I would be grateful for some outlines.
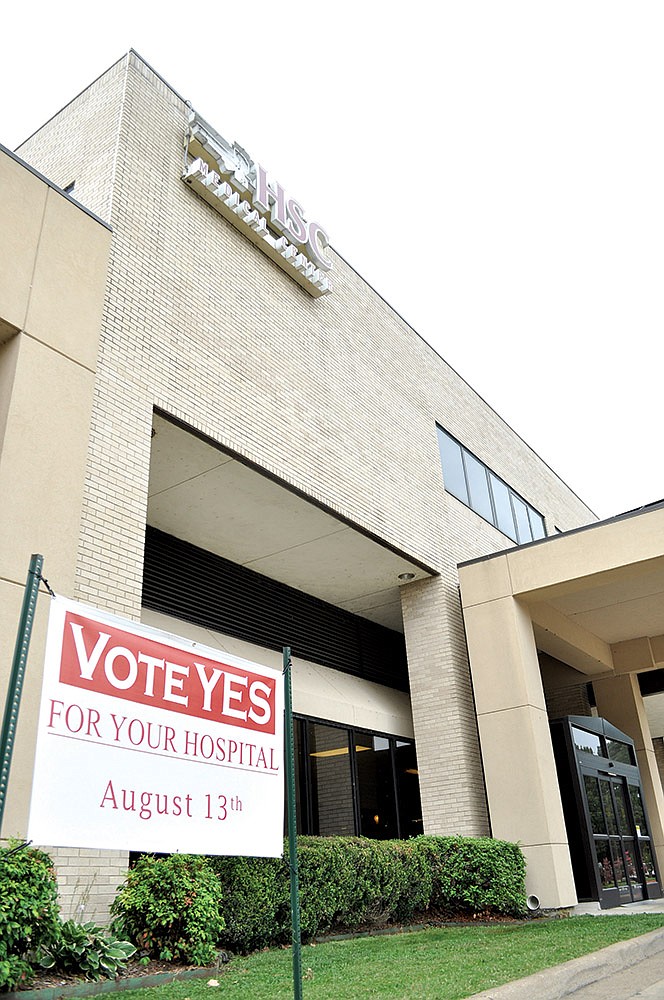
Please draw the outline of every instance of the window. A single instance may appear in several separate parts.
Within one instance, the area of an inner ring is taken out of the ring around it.
[[[514,541],[521,544],[546,537],[544,517],[530,505],[476,457],[441,428],[437,427],[438,438],[445,489]]]
[[[308,725],[306,762],[309,780],[305,785],[305,792],[309,792],[309,811],[311,815],[311,833],[324,836],[335,834],[350,835],[356,833],[353,806],[351,761],[348,730],[315,723]]]
[[[418,776],[414,742],[390,736],[299,717],[294,717],[296,771],[296,806],[298,833],[313,835],[362,835],[376,839],[405,838],[423,833]]]
[[[571,730],[574,743],[576,749],[599,757],[605,756],[604,749],[602,743],[601,737],[595,733],[591,733],[578,727],[572,726]]]

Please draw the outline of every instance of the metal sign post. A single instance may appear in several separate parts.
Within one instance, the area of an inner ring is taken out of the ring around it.
[[[297,845],[294,739],[292,710],[291,655],[290,647],[283,647],[283,666],[285,693],[285,760],[287,787],[287,803],[291,904],[294,1000],[302,1000],[302,979],[301,946]]]
[[[43,562],[43,555],[33,553],[28,573],[8,689],[0,740],[0,832],[2,826],[8,781],[26,664],[29,648]]]

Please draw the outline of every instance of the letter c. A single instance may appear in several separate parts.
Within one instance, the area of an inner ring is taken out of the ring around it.
[[[306,247],[310,257],[312,258],[318,268],[328,271],[332,268],[332,261],[322,255],[322,250],[329,246],[329,240],[327,234],[318,223],[313,222],[309,224],[309,235]]]

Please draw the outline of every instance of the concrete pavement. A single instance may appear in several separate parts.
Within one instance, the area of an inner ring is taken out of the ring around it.
[[[623,941],[588,955],[542,971],[524,979],[515,981],[474,995],[470,1000],[563,1000],[568,997],[572,1000],[664,1000],[664,928],[627,941]],[[581,904],[573,909],[573,914],[594,914],[603,919],[611,919],[611,915],[640,912],[664,913],[664,900],[650,900],[601,912],[596,904]]]

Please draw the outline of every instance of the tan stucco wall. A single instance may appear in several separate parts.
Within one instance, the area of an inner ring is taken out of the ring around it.
[[[527,609],[510,595],[505,593],[504,565],[500,557],[460,570],[461,588],[492,832],[495,837],[519,842],[527,860],[527,891],[538,897],[544,908],[566,907],[576,904],[576,897],[537,652],[531,619]]]
[[[30,555],[39,551],[44,557],[44,574],[61,594],[73,596],[79,545],[80,525],[97,353],[111,233],[108,228],[8,153],[0,151],[0,331],[0,447],[0,706],[4,706]],[[23,691],[2,832],[3,836],[22,836],[26,831],[46,622],[49,600],[44,591],[40,597]]]

